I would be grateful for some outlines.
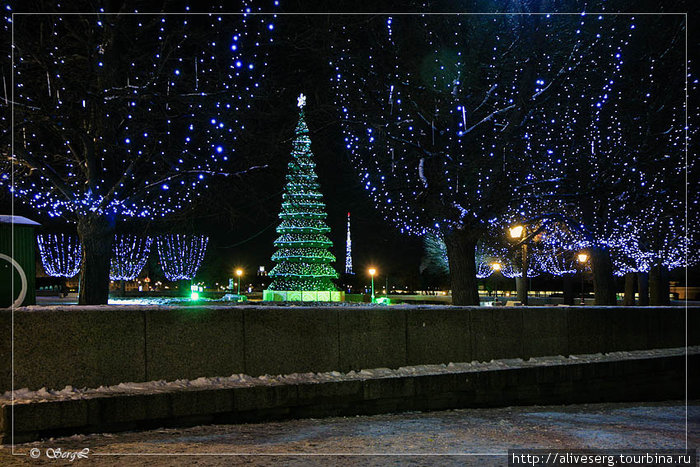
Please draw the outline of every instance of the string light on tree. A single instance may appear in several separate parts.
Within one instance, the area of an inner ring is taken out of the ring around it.
[[[112,253],[110,271],[110,279],[115,280],[134,280],[143,269],[148,259],[150,248],[152,241],[151,237],[142,237],[130,234],[117,235],[112,245]]]
[[[489,277],[493,273],[493,269],[489,266],[491,265],[481,257],[477,256],[477,268],[476,277],[479,279],[483,279]]]
[[[572,275],[577,272],[573,259],[573,252],[559,251],[553,248],[544,248],[540,247],[532,250],[532,257],[533,269],[555,276]]]
[[[76,223],[83,247],[80,304],[107,303],[111,246],[115,219],[134,218],[158,219],[181,210],[209,186],[210,178],[245,174],[260,167],[242,162],[236,153],[240,135],[246,131],[245,118],[265,89],[268,57],[275,34],[276,14],[254,15],[269,10],[266,6],[251,7],[245,0],[240,3],[243,14],[217,14],[223,7],[201,7],[201,13],[195,13],[189,8],[165,11],[139,7],[138,15],[126,5],[108,4],[93,14],[69,14],[84,11],[70,2],[21,4],[23,16],[12,24],[14,90],[6,81],[5,96],[14,95],[13,124],[9,123],[9,112],[0,113],[1,127],[14,131],[13,155],[0,158],[0,185],[8,188],[16,199],[52,217],[62,217]],[[8,8],[2,33],[10,44],[8,25],[12,19]],[[38,30],[51,32],[37,35]]]
[[[357,28],[342,26],[340,42],[330,63],[335,73],[331,79],[344,132],[344,141],[363,186],[384,216],[402,232],[421,236],[430,231],[441,234],[456,252],[472,251],[494,222],[503,222],[509,210],[517,211],[520,220],[555,212],[578,224],[591,248],[606,250],[621,210],[634,210],[641,191],[651,198],[663,193],[661,180],[672,173],[660,174],[655,188],[649,182],[657,166],[652,153],[643,160],[634,155],[649,141],[641,141],[638,135],[653,135],[663,141],[655,148],[681,148],[683,127],[679,116],[683,101],[675,91],[654,109],[663,109],[658,127],[646,117],[650,109],[638,83],[653,89],[651,96],[662,86],[658,78],[682,52],[682,46],[667,47],[681,22],[680,18],[638,18],[631,16],[532,15],[525,5],[522,15],[435,15],[379,17]],[[453,275],[453,296],[459,304],[478,304],[477,281]],[[665,30],[660,24],[671,26],[650,53],[648,43],[634,42],[639,31]],[[464,261],[460,270],[478,273],[458,252],[450,261]],[[361,39],[371,27],[377,40],[368,44]],[[683,166],[671,157],[667,165]],[[650,78],[639,79],[649,70]],[[417,38],[415,30],[426,32]]]
[[[82,254],[81,246],[77,236],[65,234],[41,234],[37,236],[37,240],[40,256],[44,270],[49,276],[70,278],[79,273]]]
[[[194,278],[201,265],[206,252],[208,241],[208,237],[200,235],[173,234],[156,237],[156,243],[162,269],[167,279],[171,281],[182,280],[190,280]]]
[[[232,163],[239,132],[246,130],[242,117],[264,81],[268,49],[264,44],[272,42],[276,15],[158,15],[143,13],[122,18],[119,26],[133,38],[128,44],[114,41],[114,23],[110,29],[99,23],[111,22],[115,16],[88,15],[83,17],[54,15],[53,34],[32,37],[24,34],[24,28],[30,27],[29,21],[17,21],[16,36],[22,47],[15,54],[15,80],[19,85],[15,91],[17,118],[22,124],[17,158],[24,163],[15,166],[14,196],[51,216],[82,215],[88,212],[113,213],[121,217],[158,217],[176,212],[207,186],[210,177],[238,171]],[[75,62],[64,58],[84,52],[70,49],[75,45],[63,38],[79,22],[86,24],[86,42],[94,41],[98,52],[87,63]],[[89,154],[77,143],[79,128],[87,124],[97,139]],[[26,117],[51,113],[51,126]],[[83,115],[100,115],[99,119],[71,118],[77,110]],[[34,46],[41,47],[31,60],[24,60],[22,53],[32,53]],[[108,47],[119,47],[119,61],[113,60]],[[81,169],[87,159],[93,172],[87,173]],[[182,116],[172,119],[173,111]]]
[[[382,212],[403,231],[422,235],[423,231],[460,226],[467,219],[485,223],[488,219],[480,212],[487,207],[495,175],[505,149],[506,169],[514,174],[523,166],[516,166],[501,135],[509,123],[508,114],[518,113],[514,101],[520,96],[526,97],[533,114],[519,131],[523,145],[529,139],[530,150],[546,151],[548,127],[558,126],[573,118],[579,109],[545,108],[538,102],[554,89],[547,85],[556,79],[563,79],[579,88],[581,82],[567,72],[568,67],[577,67],[578,73],[583,73],[584,54],[575,52],[587,45],[589,54],[598,54],[598,69],[586,68],[588,75],[615,69],[615,48],[610,52],[597,37],[609,26],[603,21],[588,21],[580,35],[566,29],[583,21],[569,18],[548,18],[543,25],[547,45],[557,43],[550,53],[537,51],[537,65],[519,59],[518,53],[532,52],[532,44],[522,44],[523,50],[510,50],[504,61],[496,58],[508,48],[510,35],[515,33],[511,21],[530,27],[533,19],[528,17],[494,17],[486,16],[471,18],[389,18],[386,41],[397,47],[385,47],[382,43],[359,50],[353,49],[354,41],[348,37],[332,64],[338,74],[333,80],[344,124],[346,146],[355,161],[363,184]],[[398,56],[404,46],[416,52],[414,36],[397,38],[396,30],[404,22],[405,26],[406,30],[416,26],[428,32],[426,43],[419,46],[425,60],[408,63]],[[443,204],[450,206],[447,213],[414,207],[416,197],[424,197],[437,182],[435,195],[444,198]],[[583,91],[590,98],[576,103],[579,108],[588,107],[606,83],[590,79]],[[532,88],[523,89],[521,77],[531,66],[544,70],[552,77],[538,76]],[[473,76],[465,55],[467,50],[486,64],[483,73]],[[464,32],[445,36],[444,43],[432,32],[438,28]],[[476,183],[470,186],[466,183],[469,170],[476,170]],[[568,101],[571,97],[568,90],[558,92],[553,98]],[[475,50],[471,34],[478,34],[483,45]],[[391,153],[395,159],[390,166],[380,154]],[[561,50],[561,40],[566,40],[571,50]],[[362,76],[362,70],[373,70],[372,76]],[[612,40],[623,42],[627,37],[612,36]],[[538,130],[545,121],[544,132]],[[477,161],[477,153],[485,156]]]
[[[565,202],[553,209],[540,203],[535,212],[557,211],[569,218],[571,227],[578,225],[581,240],[578,245],[570,242],[568,250],[588,249],[597,287],[602,281],[596,270],[611,269],[614,275],[649,272],[654,265],[666,269],[685,266],[690,263],[685,256],[694,223],[690,224],[690,232],[685,231],[682,205],[691,206],[685,202],[686,175],[693,172],[693,162],[687,166],[684,152],[686,101],[682,79],[686,65],[684,48],[675,39],[688,26],[679,18],[630,17],[635,24],[647,30],[659,30],[653,43],[633,42],[636,36],[630,32],[629,40],[615,51],[614,59],[618,61],[615,72],[605,77],[607,85],[589,112],[578,114],[576,125],[567,128],[552,140],[562,139],[565,143],[547,155],[546,163],[539,166],[540,174],[536,181],[552,179],[557,181],[559,193]],[[609,304],[615,304],[614,287],[609,287]],[[534,182],[533,191],[541,193]],[[697,115],[697,108],[689,114]]]
[[[582,236],[577,234],[564,223],[543,217],[539,222],[533,223],[531,229],[538,232],[531,247],[530,260],[532,264],[530,272],[534,271],[555,276],[559,276],[575,274],[577,270],[574,256],[574,252],[589,245]]]

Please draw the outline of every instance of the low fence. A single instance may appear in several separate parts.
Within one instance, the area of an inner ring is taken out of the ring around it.
[[[14,312],[14,328],[10,310],[0,310],[0,335],[8,337],[0,341],[0,393],[12,388],[12,361],[14,365],[14,387],[36,389],[43,387],[60,389],[67,385],[89,387],[139,381],[189,379],[205,376],[225,376],[241,373],[252,375],[354,370],[436,363],[486,361],[494,359],[596,353],[625,350],[682,347],[686,344],[686,309],[673,307],[538,307],[516,308],[440,307],[259,307],[253,306],[164,308],[152,309],[127,306],[19,310]],[[687,309],[688,345],[699,345],[700,308]]]

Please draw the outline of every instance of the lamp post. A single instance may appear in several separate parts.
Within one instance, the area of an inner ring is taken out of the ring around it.
[[[524,305],[528,305],[528,289],[527,278],[528,280],[527,271],[528,267],[527,248],[527,243],[523,241],[526,235],[526,228],[521,225],[515,225],[509,229],[511,239],[521,242],[522,276],[520,279],[521,287],[517,288],[518,278],[516,278],[516,287],[519,301]]]
[[[240,295],[240,287],[241,279],[243,272],[243,270],[239,268],[239,269],[236,270],[236,274],[238,278],[237,281],[237,295]]]
[[[588,257],[587,253],[583,252],[582,252],[577,255],[578,262],[580,263],[581,267],[581,305],[585,305],[584,294],[584,271],[585,265],[588,259]]]
[[[375,303],[375,297],[374,280],[374,276],[376,273],[376,269],[374,268],[369,268],[369,270],[368,271],[371,277],[371,303]]]
[[[501,264],[497,262],[493,262],[491,266],[494,272],[496,273],[500,271],[501,269]],[[494,301],[497,301],[498,284],[498,280],[496,276],[494,276],[494,282],[495,286],[494,295]]]

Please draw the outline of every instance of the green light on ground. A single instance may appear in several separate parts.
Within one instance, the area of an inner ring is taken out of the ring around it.
[[[324,291],[303,291],[299,290],[293,291],[268,290],[263,291],[263,301],[303,301],[326,302],[341,302],[345,300],[345,296],[343,291],[332,291],[328,290]]]

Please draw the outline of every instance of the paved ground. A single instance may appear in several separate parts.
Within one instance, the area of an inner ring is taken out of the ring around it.
[[[65,452],[90,448],[88,460],[79,460],[80,464],[145,466],[162,465],[342,465],[507,465],[507,457],[503,455],[484,456],[484,453],[502,454],[512,448],[533,448],[682,449],[685,444],[685,405],[681,402],[661,403],[611,404],[590,404],[569,406],[519,407],[492,409],[468,409],[439,412],[297,420],[258,424],[202,426],[184,429],[164,429],[140,432],[75,436],[19,445],[14,448],[17,453],[27,454],[33,449],[38,449],[40,457],[35,460],[26,456],[12,456],[10,446],[0,447],[0,465],[57,464],[47,458],[47,449],[61,448]],[[693,401],[688,410],[688,440],[691,447],[700,447],[700,401]]]

